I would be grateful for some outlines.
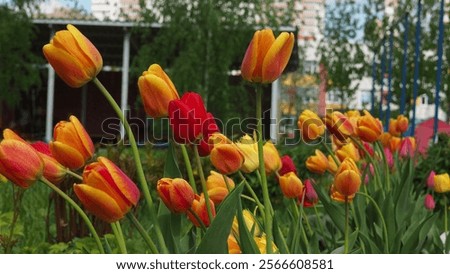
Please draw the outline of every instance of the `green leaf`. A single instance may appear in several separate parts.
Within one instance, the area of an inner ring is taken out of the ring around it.
[[[178,249],[179,249],[177,243],[178,243],[175,238],[179,238],[179,234],[175,234],[174,231],[180,231],[180,229],[176,227],[176,220],[173,221],[173,219],[181,218],[178,215],[178,217],[174,214],[171,213],[169,209],[165,205],[162,201],[159,205],[158,213],[158,217],[159,223],[162,228],[162,233],[165,240],[166,245],[170,253],[177,253]]]
[[[238,200],[238,204],[239,202],[237,213],[237,218],[239,226],[239,243],[241,250],[243,254],[260,254],[259,248],[257,246],[254,240],[254,239],[248,229],[243,217],[241,200],[239,198]]]
[[[174,150],[174,143],[170,141],[169,146],[167,152],[164,168],[164,177],[173,178],[182,178],[182,177],[178,164]]]
[[[273,217],[273,221],[274,241],[279,250],[281,254],[290,254],[290,253],[285,240],[285,236],[283,235],[281,230],[279,226],[279,222],[276,214]]]
[[[227,240],[230,233],[233,220],[235,213],[238,208],[241,193],[245,184],[240,184],[230,193],[222,203],[218,212],[216,216],[210,226],[207,230],[195,253],[200,254],[224,254],[228,253]]]

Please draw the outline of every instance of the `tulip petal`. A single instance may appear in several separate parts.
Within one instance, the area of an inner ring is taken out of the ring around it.
[[[170,96],[166,96],[165,92],[166,93],[170,92],[170,90],[166,83],[160,78],[154,75],[150,74],[145,74],[147,75],[139,77],[138,84],[140,93],[145,109],[146,113],[152,117],[157,118],[167,116],[169,102],[174,99],[177,99]]]
[[[84,160],[83,156],[79,151],[75,149],[70,146],[58,141],[54,141],[49,143],[50,149],[52,153],[52,154],[58,162],[65,166],[70,168],[71,169],[77,169],[83,166],[85,161]]]
[[[148,73],[151,74],[155,75],[164,81],[169,87],[172,93],[173,97],[177,98],[178,100],[179,96],[175,86],[170,78],[161,67],[160,65],[156,64],[152,64],[148,69]]]
[[[92,140],[81,123],[76,116],[70,115],[69,120],[73,125],[78,136],[77,140],[81,141],[82,145],[83,145],[82,148],[84,148],[84,152],[85,160],[89,158],[94,154],[95,150]]]
[[[293,49],[294,43],[294,34],[284,32],[279,35],[275,41],[271,46],[269,50],[265,56],[262,66],[262,80],[264,83],[268,83],[272,82],[278,78],[281,74],[287,65]]]
[[[336,190],[341,194],[345,196],[350,196],[356,193],[358,190],[360,186],[361,180],[360,175],[352,170],[345,170],[340,173],[337,174],[335,179],[334,181]]]
[[[97,189],[85,184],[74,184],[74,191],[78,198],[87,210],[99,218],[107,222],[111,223],[121,219],[124,215],[116,201],[110,196],[102,190]]]

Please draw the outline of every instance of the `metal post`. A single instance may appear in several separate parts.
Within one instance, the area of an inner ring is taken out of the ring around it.
[[[415,129],[416,106],[416,102],[418,94],[419,84],[418,80],[419,80],[420,53],[420,48],[421,26],[421,0],[418,1],[417,12],[417,18],[415,34],[415,44],[414,65],[413,96],[413,100],[411,126],[411,130],[409,135],[414,135]]]
[[[434,123],[433,132],[433,139],[436,144],[437,141],[438,121],[438,117],[440,97],[439,95],[441,84],[442,63],[443,49],[444,26],[443,22],[444,12],[444,0],[441,0],[440,8],[439,23],[438,49],[437,51],[438,57],[437,63],[436,78],[436,82],[435,105]]]
[[[121,108],[124,113],[125,117],[126,120],[127,118],[126,113],[128,106],[128,95],[129,77],[129,73],[130,51],[130,33],[126,28],[124,31],[123,49],[122,62],[122,72],[121,95]],[[120,134],[121,140],[123,140],[125,135],[125,132],[124,127],[121,123]]]
[[[372,66],[372,82],[371,99],[371,114],[374,115],[375,107],[375,97],[376,79],[376,55],[374,51],[373,55]]]
[[[389,53],[388,74],[388,87],[387,104],[385,126],[385,131],[388,131],[389,127],[390,117],[390,105],[392,98],[392,69],[393,49],[393,33],[394,31],[393,26],[390,31],[389,42]]]
[[[48,68],[47,91],[47,101],[46,114],[45,137],[45,141],[48,142],[52,140],[53,130],[53,122],[54,100],[55,78],[55,72],[51,65],[47,64]],[[50,25],[50,39],[52,39],[54,35],[54,30],[52,25]]]
[[[404,20],[404,33],[403,54],[402,75],[402,85],[400,103],[400,114],[404,114],[405,109],[406,97],[406,91],[407,71],[407,60],[408,50],[409,26],[408,13],[406,13]]]
[[[278,79],[272,83],[271,88],[271,99],[270,120],[270,138],[272,142],[277,143],[278,139],[278,135],[279,129],[278,127],[279,123],[278,124],[279,109],[280,87],[280,80]]]
[[[383,98],[384,80],[386,56],[386,44],[385,46],[386,41],[385,37],[383,37],[382,42],[382,56],[380,66],[381,66],[380,85],[380,98],[379,115],[380,121],[382,118],[382,112]]]

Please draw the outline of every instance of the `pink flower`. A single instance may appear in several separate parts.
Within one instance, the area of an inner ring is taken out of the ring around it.
[[[428,188],[433,189],[434,189],[434,178],[436,174],[434,170],[432,170],[429,175],[427,179],[427,180],[426,184]]]
[[[424,204],[425,208],[430,211],[433,211],[435,207],[435,202],[433,196],[431,194],[427,194],[425,197]]]

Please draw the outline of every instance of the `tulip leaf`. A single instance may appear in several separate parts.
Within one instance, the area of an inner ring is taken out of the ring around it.
[[[276,215],[274,215],[273,218],[273,227],[274,241],[279,250],[281,254],[288,254],[290,253],[285,240],[285,236],[282,233],[278,223],[279,223],[278,219]]]
[[[239,226],[239,245],[243,254],[260,254],[260,252],[254,240],[254,239],[248,229],[243,217],[241,200],[239,199],[239,203],[237,213],[237,218]]]
[[[228,253],[227,239],[230,233],[233,220],[237,209],[239,204],[240,196],[244,186],[244,184],[240,184],[231,192],[221,204],[217,214],[210,226],[207,230],[198,247],[195,253],[200,254],[224,254]]]
[[[170,253],[176,253],[178,250],[177,241],[175,240],[176,236],[174,233],[174,230],[177,230],[172,227],[175,222],[171,220],[177,217],[172,214],[168,208],[161,202],[159,205],[158,215],[158,219],[161,227],[165,229],[161,229],[167,247]]]
[[[164,168],[164,177],[173,178],[182,178],[182,176],[179,168],[174,149],[174,143],[170,142],[168,147]]]

